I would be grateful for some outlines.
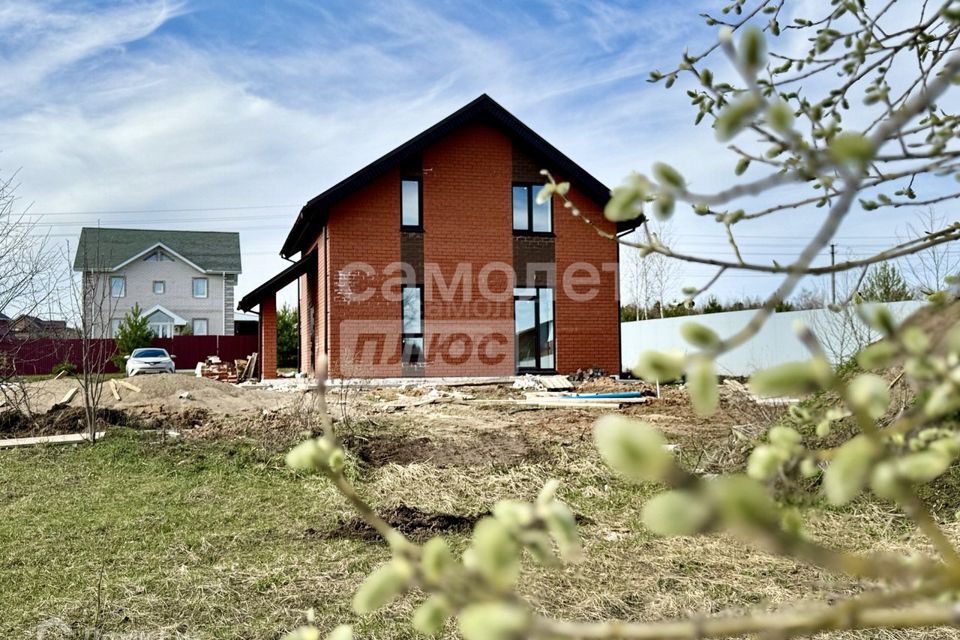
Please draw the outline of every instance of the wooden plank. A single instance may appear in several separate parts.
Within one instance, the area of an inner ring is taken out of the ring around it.
[[[58,404],[63,405],[69,404],[74,397],[78,392],[80,388],[74,387],[69,390]]]
[[[571,381],[566,376],[556,375],[551,376],[537,376],[537,380],[548,390],[568,390],[573,388]]]
[[[62,370],[52,379],[57,380],[61,378],[66,374],[66,369]]]
[[[138,393],[141,392],[141,388],[125,380],[120,379],[115,382],[119,385],[127,389]]]
[[[121,399],[121,397],[116,384],[114,380],[110,379],[108,382],[108,385],[113,396],[115,400],[119,402]]]
[[[19,438],[6,439],[0,440],[0,449],[7,448],[14,448],[47,444],[78,444],[89,440],[87,433],[78,433],[76,434],[66,434],[47,436]],[[105,432],[98,432],[94,435],[97,440],[101,439],[105,434]]]

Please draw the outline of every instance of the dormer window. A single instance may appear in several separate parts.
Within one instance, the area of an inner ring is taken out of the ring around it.
[[[174,262],[173,258],[171,257],[161,249],[158,248],[150,252],[144,259],[144,261],[153,262]]]

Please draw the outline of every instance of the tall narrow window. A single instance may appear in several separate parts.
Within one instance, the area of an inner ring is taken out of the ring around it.
[[[518,288],[514,290],[515,318],[515,336],[516,366],[518,371],[531,370],[555,370],[556,364],[555,353],[554,306],[552,289],[543,287],[539,288]]]
[[[110,287],[111,297],[116,298],[121,298],[125,297],[125,276],[111,276],[110,281]]]
[[[192,289],[194,298],[208,298],[208,278],[193,278],[193,287]]]
[[[537,204],[536,197],[543,185],[531,184],[514,185],[512,189],[513,227],[514,231],[541,233],[548,233],[552,231],[552,217],[551,198],[541,204]]]
[[[422,225],[421,180],[401,180],[401,225],[404,228],[415,229],[421,229]]]
[[[423,289],[422,285],[402,286],[402,355],[404,364],[418,364],[424,362]]]

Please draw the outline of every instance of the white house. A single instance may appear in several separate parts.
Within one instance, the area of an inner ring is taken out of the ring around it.
[[[187,334],[200,335],[234,335],[234,291],[241,268],[239,234],[234,232],[212,232],[95,228],[82,228],[73,268],[83,274],[84,319],[99,337],[112,337],[124,315],[136,304],[147,317],[151,328],[159,338]]]

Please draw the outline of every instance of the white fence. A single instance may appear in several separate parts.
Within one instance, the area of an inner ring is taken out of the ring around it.
[[[775,313],[755,337],[741,347],[723,355],[717,361],[717,368],[720,375],[746,376],[757,370],[792,361],[809,359],[810,353],[798,339],[794,327],[798,321],[811,328],[823,345],[834,365],[847,360],[860,349],[876,339],[876,335],[862,323],[852,310],[837,313],[824,309]],[[648,350],[678,350],[687,352],[696,350],[681,338],[680,328],[685,322],[694,321],[710,327],[722,337],[728,337],[743,328],[756,312],[749,310],[621,323],[621,344],[623,367],[631,368],[641,352]],[[897,321],[905,318],[925,303],[917,301],[905,301],[886,304]]]

